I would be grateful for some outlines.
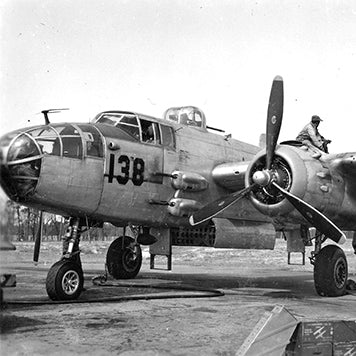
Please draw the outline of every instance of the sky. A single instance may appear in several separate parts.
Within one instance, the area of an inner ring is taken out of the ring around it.
[[[278,74],[284,78],[284,114],[280,140],[294,139],[313,114],[317,114],[324,120],[319,128],[321,133],[332,141],[330,152],[356,151],[356,46],[356,0],[254,1],[238,0],[1,0],[0,6],[0,135],[11,130],[44,122],[40,110],[55,108],[69,108],[70,110],[50,116],[52,122],[72,121],[87,122],[102,110],[130,110],[158,117],[170,106],[192,105],[200,107],[207,117],[208,125],[222,129],[237,139],[258,145],[259,135],[265,131],[269,94],[273,78]]]

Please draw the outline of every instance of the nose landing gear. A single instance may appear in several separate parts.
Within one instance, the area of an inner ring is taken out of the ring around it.
[[[82,230],[82,225],[79,218],[71,218],[69,226],[63,240],[63,256],[61,260],[52,265],[48,273],[46,281],[46,288],[48,296],[53,300],[73,300],[78,298],[83,289],[84,279],[80,256],[79,243]]]
[[[73,300],[78,298],[82,291],[83,287],[84,280],[83,276],[83,272],[80,266],[76,263],[70,260],[66,259],[62,259],[54,264],[49,271],[47,276],[46,283],[46,288],[48,296],[53,300]]]

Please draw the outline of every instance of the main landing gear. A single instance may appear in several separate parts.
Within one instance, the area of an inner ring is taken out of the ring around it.
[[[344,295],[346,293],[346,289],[348,277],[348,266],[345,254],[341,248],[335,245],[328,245],[322,248],[320,247],[325,240],[324,236],[317,232],[315,239],[315,251],[312,252],[311,262],[314,266],[314,283],[316,291],[319,295],[327,297],[335,297]]]
[[[111,243],[107,252],[106,261],[107,270],[110,275],[115,279],[131,279],[136,277],[140,270],[142,263],[142,253],[140,245],[132,238],[124,235],[119,237]]]

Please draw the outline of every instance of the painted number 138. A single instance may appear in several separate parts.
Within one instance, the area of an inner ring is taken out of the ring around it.
[[[119,184],[125,185],[131,179],[134,185],[139,186],[143,183],[144,179],[144,170],[145,164],[144,160],[140,158],[135,158],[132,162],[128,156],[124,155],[119,156],[115,163],[115,155],[110,153],[109,168],[109,174],[106,174],[109,183],[112,183],[115,177]],[[115,164],[119,166],[119,171],[118,175],[114,175]],[[132,175],[130,178],[130,173],[131,163],[132,165]]]

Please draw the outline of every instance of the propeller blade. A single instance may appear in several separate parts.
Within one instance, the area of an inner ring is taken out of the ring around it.
[[[280,187],[279,185],[274,182],[272,184],[276,187],[301,214],[308,222],[327,237],[331,239],[337,243],[342,244],[346,241],[346,237],[344,233],[330,220],[324,215],[316,209],[301,199]]]
[[[242,190],[218,199],[208,204],[201,209],[191,215],[189,219],[190,224],[193,226],[200,224],[212,218],[224,210],[229,207],[248,194],[255,186],[254,184]]]
[[[270,95],[268,109],[266,130],[267,134],[266,141],[266,166],[267,170],[270,170],[276,146],[278,139],[281,126],[282,122],[283,112],[283,80],[281,76],[276,76],[273,81]]]
[[[43,213],[44,212],[40,211],[38,227],[37,230],[35,240],[34,252],[33,259],[34,262],[37,263],[39,259],[39,255],[42,237],[43,223]]]

